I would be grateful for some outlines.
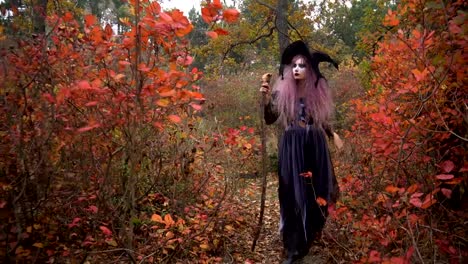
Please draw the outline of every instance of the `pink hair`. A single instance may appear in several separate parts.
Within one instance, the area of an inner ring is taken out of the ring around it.
[[[306,69],[307,71],[306,78],[302,81],[305,91],[305,95],[306,117],[314,121],[314,125],[319,126],[327,124],[333,113],[333,102],[331,92],[325,78],[320,78],[317,83],[317,76],[305,58],[300,55],[298,55],[293,58],[292,62],[296,61],[299,58],[303,58],[307,63]],[[294,79],[292,71],[292,64],[284,66],[283,79],[280,75],[275,83],[273,90],[277,90],[277,105],[281,120],[286,125],[293,120],[297,119],[299,109],[297,109],[299,100],[299,95],[297,94],[298,86],[297,88],[298,82]]]

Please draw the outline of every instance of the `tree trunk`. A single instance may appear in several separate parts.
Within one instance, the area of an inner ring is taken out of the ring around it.
[[[290,44],[287,20],[287,12],[289,8],[289,0],[278,0],[276,10],[276,25],[278,33],[279,51],[278,58],[279,62],[282,54],[288,45]],[[279,149],[279,145],[281,141],[281,138],[283,130],[282,125],[275,125],[275,133],[277,140],[277,149]]]
[[[276,26],[278,31],[279,51],[279,52],[280,57],[284,50],[289,44],[289,38],[287,20],[286,16],[289,4],[289,0],[278,0],[277,4],[276,13],[277,11]]]
[[[44,34],[46,28],[45,21],[47,14],[47,8],[48,0],[36,0],[38,1],[33,1],[33,32],[36,33],[40,34]]]

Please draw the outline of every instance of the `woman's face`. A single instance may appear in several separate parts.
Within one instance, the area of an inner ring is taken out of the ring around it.
[[[305,60],[302,58],[298,58],[293,61],[293,75],[294,79],[298,80],[302,80],[306,78],[306,68],[307,66]]]

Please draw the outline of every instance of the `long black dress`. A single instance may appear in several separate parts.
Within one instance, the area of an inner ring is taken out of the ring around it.
[[[279,149],[279,186],[278,190],[280,206],[280,229],[285,249],[289,255],[303,256],[307,254],[312,243],[324,226],[328,213],[326,205],[320,206],[317,202],[318,197],[328,202],[335,201],[338,189],[331,162],[326,134],[332,134],[330,129],[315,126],[312,120],[307,120],[305,113],[305,106],[300,99],[298,109],[300,109],[296,120],[290,121],[281,138]],[[265,107],[265,118],[266,124],[273,124],[278,118],[278,114],[275,108],[275,104],[270,102]],[[273,99],[276,97],[274,93]]]

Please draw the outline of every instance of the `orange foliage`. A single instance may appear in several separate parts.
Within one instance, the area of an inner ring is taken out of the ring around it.
[[[435,6],[426,1],[401,0],[397,9],[389,12],[382,23],[391,29],[384,35],[372,60],[373,81],[364,98],[353,100],[353,116],[355,123],[347,138],[355,144],[357,153],[362,153],[361,160],[364,175],[344,179],[343,183],[356,191],[355,185],[360,186],[364,182],[373,187],[365,194],[375,199],[375,211],[371,214],[364,214],[353,230],[355,236],[368,238],[374,236],[380,243],[369,242],[361,245],[366,254],[360,262],[397,263],[410,263],[411,257],[423,262],[424,254],[430,257],[432,252],[421,252],[426,248],[417,241],[434,238],[429,236],[435,235],[437,239],[430,242],[439,245],[439,252],[455,263],[461,255],[466,256],[466,246],[460,245],[456,237],[466,237],[466,230],[455,228],[446,223],[460,219],[466,219],[467,215],[459,210],[466,205],[466,188],[468,181],[465,171],[468,165],[466,150],[467,135],[466,106],[467,99],[466,84],[466,55],[462,51],[467,45],[465,15],[461,10],[464,5],[463,1],[454,1]],[[444,221],[432,221],[430,216],[438,214],[443,209]],[[393,253],[383,248],[391,243],[397,246]],[[443,233],[432,234],[432,228],[447,231]],[[341,217],[347,217],[346,210],[342,210]],[[450,247],[457,250],[443,250]],[[355,206],[360,202],[354,201]]]
[[[239,17],[240,13],[235,9],[227,9],[223,11],[223,18],[226,22],[231,23],[233,23],[237,21]]]
[[[223,223],[212,219],[214,208],[202,207],[187,211],[195,212],[188,224],[179,214],[165,213],[163,218],[157,216],[168,209],[168,201],[175,202],[175,198],[154,194],[156,187],[170,193],[159,185],[186,181],[180,185],[197,193],[189,193],[196,202],[205,202],[221,206],[220,189],[215,187],[206,188],[205,184],[215,182],[211,166],[203,167],[196,174],[189,166],[194,160],[185,161],[187,145],[201,153],[208,139],[191,135],[204,99],[197,83],[204,74],[191,66],[193,59],[188,52],[186,36],[194,27],[180,11],[163,12],[156,1],[140,0],[139,9],[134,11],[142,18],[135,24],[125,21],[130,30],[120,35],[115,35],[110,25],[102,27],[94,16],[85,14],[82,27],[71,13],[53,14],[46,18],[50,32],[47,36],[36,36],[32,39],[17,39],[14,48],[1,51],[0,61],[1,103],[0,115],[2,126],[0,137],[1,160],[0,165],[0,186],[3,192],[0,197],[1,220],[0,225],[5,234],[0,237],[0,246],[7,250],[0,253],[0,257],[18,261],[58,262],[75,261],[86,251],[128,244],[138,246],[149,256],[149,249],[133,237],[134,232],[154,237],[154,246],[162,251],[151,257],[156,261],[168,256],[183,243],[191,248],[195,232],[200,245],[209,245],[214,251],[218,246],[209,243],[209,238],[201,232],[208,225],[233,225],[223,213]],[[239,136],[244,153],[253,152],[253,144]],[[203,248],[191,251],[208,259]],[[221,12],[220,1],[214,1],[210,6]],[[148,227],[147,223],[152,220],[165,226]],[[149,207],[151,212],[136,210],[136,205]],[[217,239],[223,239],[229,234],[221,234]],[[9,214],[3,218],[4,210]],[[235,218],[239,215],[230,211]],[[131,232],[122,231],[128,228]]]

